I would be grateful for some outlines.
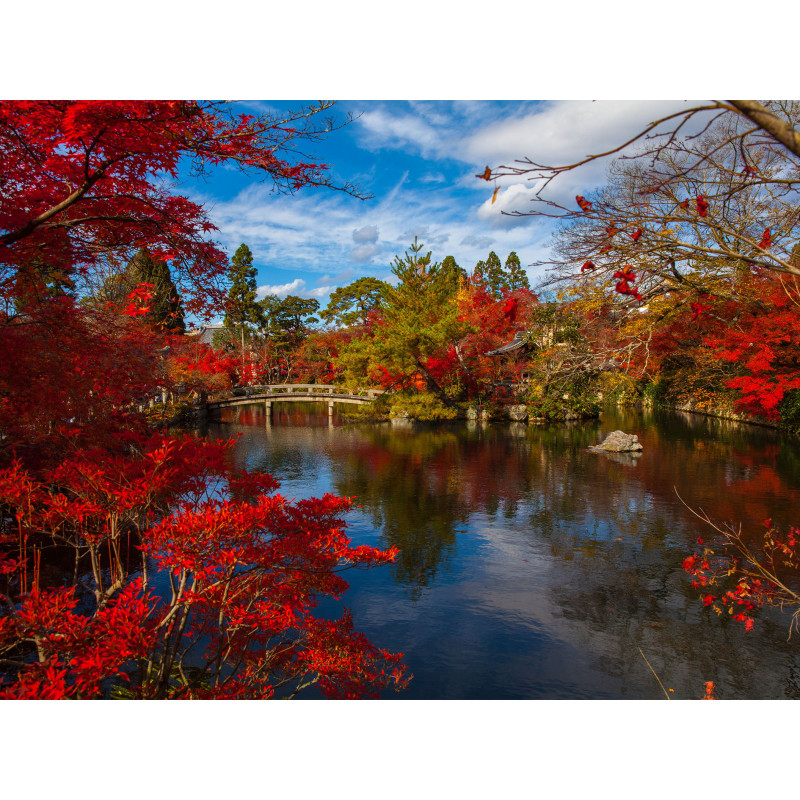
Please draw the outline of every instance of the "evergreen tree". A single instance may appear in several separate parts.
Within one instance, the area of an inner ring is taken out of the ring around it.
[[[382,298],[387,284],[380,280],[370,277],[362,277],[347,286],[338,288],[332,293],[327,307],[319,315],[326,323],[335,322],[340,325],[349,327],[357,324],[366,325],[369,313],[380,307]]]
[[[122,281],[116,281],[115,290],[126,295],[142,283],[151,284],[153,297],[150,303],[150,311],[146,317],[147,321],[165,331],[178,332],[185,332],[184,311],[175,285],[172,280],[168,264],[161,259],[153,257],[146,249],[140,249],[127,266]]]
[[[449,346],[464,335],[469,326],[460,320],[452,284],[440,265],[432,262],[430,252],[422,256],[422,246],[416,239],[402,258],[397,256],[392,267],[393,274],[399,279],[397,285],[386,288],[383,312],[383,324],[376,328],[374,337],[367,337],[355,343],[339,360],[346,372],[369,371],[370,367],[408,376],[419,374],[424,378],[428,389],[449,406],[453,403],[426,367],[426,363],[430,357],[444,354]]]
[[[508,256],[505,263],[506,278],[511,291],[515,291],[519,289],[530,289],[529,281],[526,272],[522,268],[518,256],[514,250]]]
[[[253,256],[248,246],[242,243],[232,257],[228,275],[231,284],[229,290],[226,305],[226,312],[223,322],[226,329],[232,333],[238,328],[240,336],[242,359],[242,374],[246,374],[245,357],[245,333],[249,324],[259,324],[261,320],[261,309],[256,300],[257,287],[256,282],[256,269],[253,263]]]
[[[161,259],[155,257],[146,249],[142,247],[131,259],[122,271],[111,274],[106,278],[94,298],[86,298],[85,302],[90,305],[94,303],[105,303],[124,304],[128,295],[140,284],[150,284],[152,297],[149,303],[150,310],[144,319],[164,331],[185,332],[184,311],[179,293],[172,279],[168,264]]]
[[[310,333],[310,326],[317,324],[319,320],[314,316],[319,309],[319,302],[314,299],[306,299],[296,296],[289,295],[278,304],[275,322],[280,330],[289,336],[291,340],[297,344]]]
[[[231,264],[228,274],[231,285],[229,289],[224,324],[229,330],[239,329],[243,337],[246,326],[250,324],[258,324],[260,319],[259,307],[256,301],[256,269],[253,263],[253,256],[248,246],[244,243],[239,246],[231,260]]]
[[[263,340],[265,361],[269,360],[268,353],[284,363],[282,372],[285,378],[290,374],[299,350],[305,340],[311,332],[311,327],[320,321],[314,316],[319,308],[319,302],[314,299],[306,299],[290,295],[282,300],[274,295],[268,295],[258,303],[260,311],[259,327]],[[271,365],[276,366],[274,359]]]
[[[500,298],[504,292],[509,290],[509,286],[508,277],[503,269],[502,263],[495,252],[491,251],[485,263],[485,267],[483,271],[483,278],[491,295],[496,298]]]
[[[442,263],[441,268],[443,280],[452,285],[453,291],[457,291],[459,285],[459,281],[467,278],[467,274],[465,270],[456,263],[455,258],[451,255],[447,255]]]

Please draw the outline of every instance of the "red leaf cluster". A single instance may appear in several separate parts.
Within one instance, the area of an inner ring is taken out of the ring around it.
[[[324,597],[338,599],[347,588],[342,570],[388,564],[397,552],[353,545],[344,533],[349,500],[327,496],[291,502],[274,493],[279,484],[270,476],[235,470],[229,444],[155,432],[138,408],[178,383],[201,390],[231,379],[232,360],[181,335],[168,336],[146,322],[154,286],[140,283],[122,303],[103,302],[88,289],[102,285],[107,263],[126,263],[141,247],[167,261],[189,299],[184,306],[189,314],[217,309],[228,258],[205,234],[214,229],[200,205],[171,193],[163,177],[175,177],[188,158],[198,170],[225,162],[258,170],[284,190],[327,183],[325,165],[280,159],[293,139],[315,137],[264,117],[229,114],[220,104],[191,102],[0,102],[0,289],[4,303],[0,316],[0,503],[3,509],[0,545],[0,696],[8,698],[84,698],[120,695],[142,698],[286,697],[315,682],[328,696],[367,696],[406,684],[400,656],[377,648],[354,630],[348,614],[335,621],[316,619],[315,608]]]
[[[691,318],[696,321],[701,315],[710,310],[711,307],[709,305],[705,305],[699,302],[692,302],[690,305],[693,313]]]
[[[683,561],[683,569],[693,577],[692,588],[720,586],[719,594],[704,594],[702,603],[720,615],[727,614],[732,620],[744,623],[746,632],[754,628],[753,612],[765,605],[778,606],[796,601],[796,596],[784,585],[785,577],[780,580],[776,577],[776,569],[796,571],[800,565],[798,546],[800,542],[800,529],[791,526],[784,538],[772,525],[772,520],[764,520],[763,548],[760,552],[752,549],[741,532],[723,531],[722,549],[718,553],[706,545],[701,553],[694,553]]]
[[[636,279],[636,275],[633,271],[631,265],[626,265],[623,269],[615,272],[613,277],[619,281],[615,286],[615,290],[621,294],[633,296],[636,300],[641,301],[642,297],[636,288],[632,285]]]
[[[2,688],[4,697],[41,696],[45,679],[54,681],[44,696],[93,697],[107,693],[110,681],[126,680],[137,697],[229,697],[261,697],[284,685],[297,686],[311,678],[330,696],[372,696],[381,688],[405,685],[398,656],[376,648],[353,629],[349,615],[333,622],[316,620],[311,612],[323,595],[338,599],[349,586],[339,573],[349,567],[369,567],[391,562],[397,552],[350,544],[341,515],[350,508],[350,500],[331,496],[291,502],[273,493],[278,483],[269,475],[234,472],[226,455],[230,444],[157,434],[142,442],[139,459],[86,452],[64,462],[37,481],[18,463],[0,473],[0,501],[18,510],[20,559],[3,564],[26,578],[32,543],[45,540],[86,549],[95,577],[95,614],[79,613],[76,589],[40,590],[35,571],[33,587],[0,617],[0,649],[23,648],[26,641],[35,641],[39,657]],[[175,658],[204,652],[204,675],[174,677]],[[166,596],[144,577],[153,570],[170,581],[171,592]]]

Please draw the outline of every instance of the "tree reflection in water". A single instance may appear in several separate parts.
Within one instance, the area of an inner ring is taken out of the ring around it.
[[[328,492],[357,497],[354,524],[361,534],[372,531],[376,544],[398,546],[400,554],[391,574],[369,574],[345,600],[369,618],[364,632],[383,645],[404,651],[414,678],[408,697],[658,697],[661,691],[639,653],[640,648],[676,697],[699,697],[705,680],[715,680],[721,697],[793,697],[799,694],[800,661],[796,643],[786,641],[788,619],[764,615],[750,634],[705,610],[679,565],[704,532],[677,496],[721,520],[750,521],[754,538],[765,516],[786,525],[800,506],[800,478],[795,443],[770,431],[692,415],[614,412],[593,423],[563,426],[449,424],[444,426],[332,426],[295,416],[266,426],[262,411],[238,409],[232,423],[214,428],[211,433],[245,432],[235,454],[249,469],[262,468],[282,478],[286,496],[308,496]],[[616,428],[637,433],[645,448],[640,458],[610,457],[587,450]]]

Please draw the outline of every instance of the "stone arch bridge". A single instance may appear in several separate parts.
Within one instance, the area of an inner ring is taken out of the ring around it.
[[[333,416],[334,404],[341,403],[364,405],[372,403],[374,399],[385,392],[381,388],[350,388],[341,386],[314,384],[278,384],[274,385],[247,387],[242,394],[236,393],[226,397],[210,398],[206,406],[208,412],[234,406],[264,402],[268,417],[271,418],[273,402],[314,402],[327,401],[329,418]]]

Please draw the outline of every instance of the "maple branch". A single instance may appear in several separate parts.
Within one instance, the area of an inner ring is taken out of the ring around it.
[[[40,226],[77,202],[101,179],[105,176],[105,170],[117,159],[110,159],[105,161],[97,168],[93,174],[89,175],[85,182],[60,203],[52,207],[16,230],[7,233],[0,236],[0,243],[7,245],[13,244],[31,234]]]

